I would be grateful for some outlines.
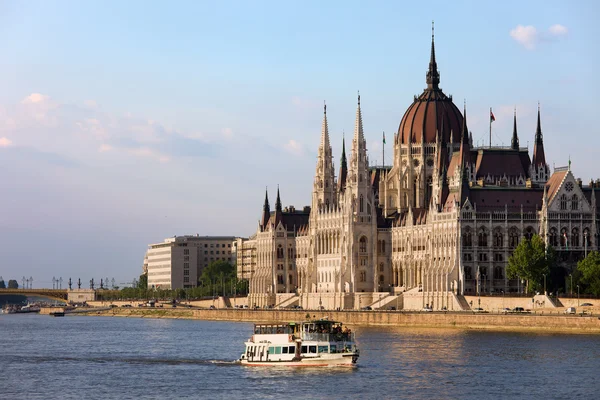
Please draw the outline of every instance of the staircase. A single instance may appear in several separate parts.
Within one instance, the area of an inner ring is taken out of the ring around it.
[[[395,306],[395,304],[389,304],[392,303],[396,300],[398,296],[394,296],[389,294],[390,293],[386,293],[384,297],[380,298],[378,298],[378,300],[368,306],[375,310],[377,309],[384,310],[388,308],[388,306]]]
[[[293,294],[289,297],[285,299],[275,306],[275,308],[285,308],[296,305],[299,305],[299,301],[300,299],[298,295]]]
[[[470,310],[471,308],[470,306],[464,297],[465,296],[459,295],[455,295],[457,294],[452,293],[453,298],[454,296],[455,303],[457,303],[460,307],[461,310],[466,311]]]

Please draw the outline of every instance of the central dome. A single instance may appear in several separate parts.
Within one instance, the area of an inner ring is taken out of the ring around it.
[[[428,86],[420,96],[415,98],[413,103],[404,114],[398,130],[397,139],[401,144],[420,143],[424,140],[427,144],[436,142],[437,131],[440,135],[442,143],[459,143],[460,141],[463,117],[460,111],[454,104],[451,97],[446,96],[439,87],[439,74],[435,57],[434,39],[432,34],[431,56],[426,81]]]

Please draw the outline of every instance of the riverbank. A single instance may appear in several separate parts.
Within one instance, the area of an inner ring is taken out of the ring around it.
[[[440,328],[451,328],[473,330],[586,334],[600,334],[600,318],[596,315],[581,315],[495,314],[464,312],[403,312],[355,311],[277,310],[221,309],[178,309],[164,308],[160,309],[140,308],[113,308],[108,310],[91,309],[81,315],[111,316],[118,317],[192,319],[222,321],[257,322],[284,322],[305,320],[309,318],[327,318],[355,326],[374,326]]]

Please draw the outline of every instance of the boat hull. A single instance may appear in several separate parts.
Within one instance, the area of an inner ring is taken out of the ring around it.
[[[240,360],[240,364],[245,366],[268,367],[337,367],[335,366],[344,367],[356,367],[357,365],[358,354],[346,353],[337,357],[324,357],[304,358],[298,361],[250,361],[246,359]]]

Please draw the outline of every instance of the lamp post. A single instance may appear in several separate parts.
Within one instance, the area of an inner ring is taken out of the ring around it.
[[[577,289],[578,301],[578,308],[580,304],[580,293],[579,289],[580,289],[579,285],[577,285]]]
[[[544,295],[547,295],[546,286],[546,275],[548,274],[544,274]]]
[[[573,294],[573,289],[572,291],[573,285],[572,274],[573,273],[569,274],[570,278],[570,293],[572,297]]]
[[[587,256],[587,241],[588,233],[586,230],[584,233],[584,252],[586,258]]]

